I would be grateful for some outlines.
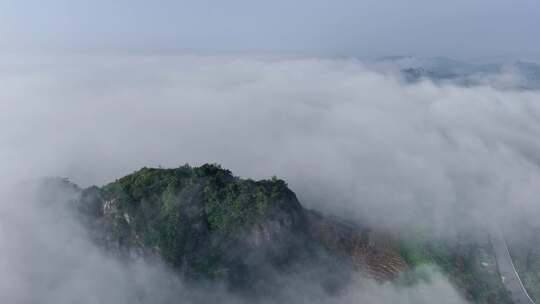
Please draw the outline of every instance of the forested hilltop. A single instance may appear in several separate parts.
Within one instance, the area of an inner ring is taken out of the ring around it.
[[[381,282],[391,282],[397,286],[414,284],[420,280],[429,280],[429,269],[436,269],[444,273],[466,298],[476,303],[508,303],[508,297],[500,282],[489,241],[485,242],[463,238],[456,242],[429,237],[421,233],[383,233],[357,223],[321,214],[303,207],[284,181],[277,178],[257,181],[236,177],[230,171],[213,164],[206,164],[200,167],[182,166],[174,169],[144,168],[101,187],[93,186],[83,190],[63,179],[49,180],[45,185],[61,185],[77,193],[70,203],[90,232],[92,239],[104,249],[126,260],[134,256],[159,257],[189,282],[214,281],[224,283],[228,289],[243,295],[259,297],[280,291],[280,277],[288,274],[311,273],[309,278],[331,295],[351,282],[353,276],[360,274]]]

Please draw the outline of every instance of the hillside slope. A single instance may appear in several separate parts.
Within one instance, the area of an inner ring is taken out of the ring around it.
[[[345,280],[349,269],[358,270],[380,280],[386,280],[396,277],[407,266],[396,250],[379,250],[370,246],[365,230],[355,227],[351,227],[302,207],[294,194],[282,180],[276,179],[257,181],[239,178],[218,166],[209,164],[198,167],[185,166],[174,169],[159,169],[145,168],[102,187],[91,187],[82,191],[77,207],[85,216],[87,225],[93,230],[97,243],[126,255],[135,252],[143,254],[157,254],[173,267],[192,279],[205,279],[222,280],[232,288],[255,288],[268,287],[268,278],[274,275],[311,267],[336,270],[343,269],[344,277],[338,280]]]

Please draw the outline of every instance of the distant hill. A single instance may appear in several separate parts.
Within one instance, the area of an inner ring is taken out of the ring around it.
[[[491,84],[503,88],[514,88],[532,90],[540,89],[540,64],[529,62],[519,61],[507,63],[479,64],[474,64],[443,57],[436,57],[426,58],[410,56],[391,56],[379,58],[374,61],[375,67],[393,69],[400,71],[405,81],[409,83],[413,83],[425,79],[431,80],[435,82],[450,82],[466,86],[471,86]]]

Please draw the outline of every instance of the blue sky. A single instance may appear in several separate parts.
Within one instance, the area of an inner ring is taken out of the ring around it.
[[[459,58],[536,58],[540,56],[540,4],[539,0],[461,0],[445,1],[423,0],[394,1],[386,0],[288,0],[259,1],[237,0],[218,1],[200,0],[160,0],[154,1],[132,0],[95,0],[91,1],[73,0],[0,0],[0,48],[122,49],[151,51],[168,50],[191,50],[205,52],[287,52],[313,55],[373,57],[397,54],[409,54],[423,56],[449,56]]]

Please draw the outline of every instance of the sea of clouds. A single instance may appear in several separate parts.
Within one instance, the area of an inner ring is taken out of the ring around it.
[[[488,79],[478,86],[437,85],[427,81],[407,85],[398,74],[370,70],[365,64],[353,59],[288,58],[247,56],[204,56],[190,55],[166,56],[72,54],[63,56],[11,56],[0,61],[0,165],[3,170],[2,189],[26,179],[44,176],[65,176],[81,186],[101,185],[146,166],[174,167],[185,164],[217,163],[243,177],[258,179],[275,175],[284,179],[306,207],[376,225],[383,229],[400,229],[422,224],[442,233],[456,226],[499,223],[504,225],[516,221],[538,218],[540,182],[540,92],[491,85]],[[88,303],[133,303],[137,299],[155,298],[167,303],[187,292],[180,281],[161,264],[123,263],[95,248],[86,238],[78,223],[68,219],[58,220],[58,212],[36,212],[34,197],[28,203],[6,194],[0,205],[0,298],[13,303]],[[371,287],[353,289],[336,300],[322,297],[293,280],[294,303],[322,302],[355,303],[432,303],[428,300],[445,293],[444,303],[459,303],[463,301],[443,277],[435,274],[433,280],[411,289],[402,289],[370,282]],[[133,293],[139,289],[145,296]]]

